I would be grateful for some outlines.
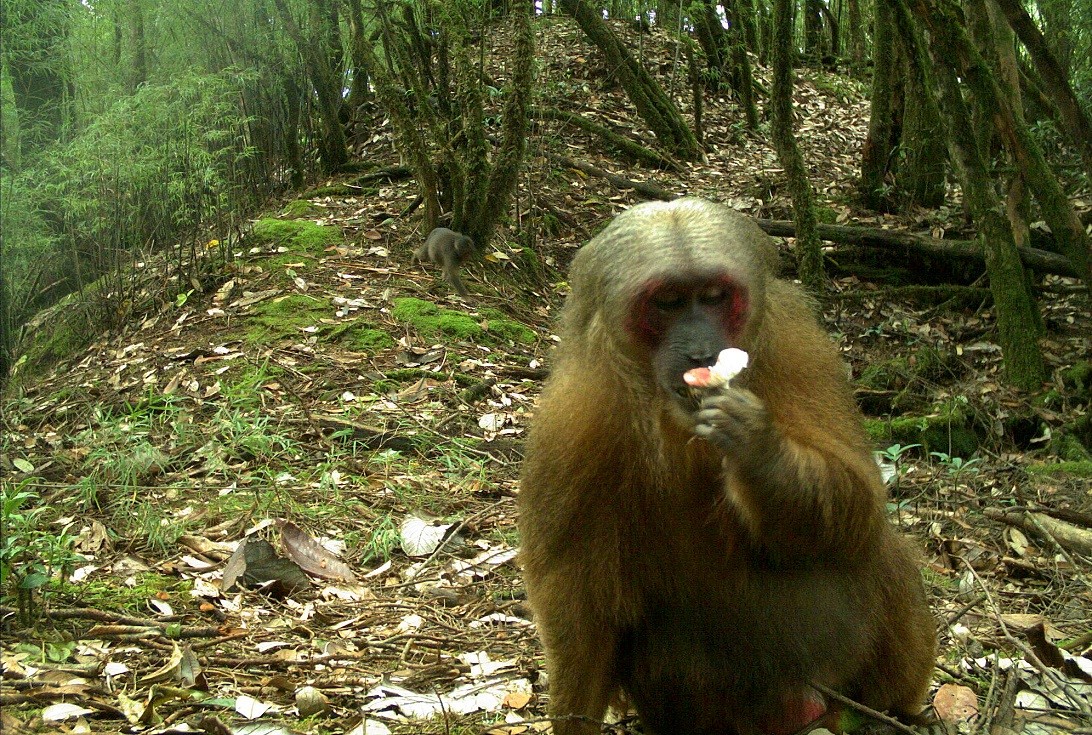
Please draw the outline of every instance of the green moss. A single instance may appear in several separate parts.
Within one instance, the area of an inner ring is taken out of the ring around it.
[[[357,318],[343,323],[334,327],[329,334],[329,340],[339,342],[352,349],[373,354],[394,347],[396,342],[385,330],[377,328],[369,321]]]
[[[342,233],[337,227],[319,225],[307,220],[285,220],[266,218],[258,221],[254,226],[251,237],[254,241],[285,247],[293,251],[320,255],[328,247],[342,241]]]
[[[423,336],[430,337],[441,335],[459,340],[479,342],[487,341],[487,333],[475,319],[462,312],[440,308],[430,302],[414,298],[400,298],[394,300],[394,307],[392,313],[395,319],[412,327]]]
[[[373,354],[385,350],[393,348],[397,342],[383,330],[372,328],[362,328],[351,332],[346,340],[346,344],[356,350]]]
[[[483,309],[481,313],[488,321],[488,331],[502,339],[521,344],[533,344],[537,339],[537,334],[531,329],[521,323],[508,318],[504,313],[494,309]]]
[[[1092,398],[1092,361],[1082,361],[1062,371],[1061,377],[1065,386],[1073,391],[1078,395],[1086,399]]]
[[[1056,410],[1062,408],[1065,402],[1065,398],[1064,394],[1057,390],[1052,389],[1044,392],[1037,396],[1033,397],[1032,404],[1038,407]]]
[[[924,452],[942,452],[953,457],[969,458],[978,450],[982,440],[978,426],[968,415],[963,401],[951,401],[937,408],[934,414],[914,416],[905,416],[883,420],[866,420],[865,429],[874,442],[883,445],[897,443],[905,445],[921,444]]]
[[[305,199],[297,199],[285,205],[281,212],[283,216],[294,219],[312,216],[318,213],[320,209],[309,201]]]
[[[395,319],[412,327],[424,337],[444,336],[460,340],[492,345],[498,341],[512,341],[526,344],[535,342],[536,334],[524,325],[508,318],[497,310],[486,310],[482,312],[487,328],[475,318],[463,312],[440,308],[430,302],[414,298],[400,298],[394,300],[392,314]]]
[[[1056,476],[1070,476],[1076,478],[1092,478],[1092,459],[1082,461],[1069,461],[1057,463],[1039,463],[1030,465],[1026,468],[1029,474]]]
[[[329,313],[330,307],[326,300],[300,294],[294,294],[278,299],[271,299],[255,304],[249,314],[251,322],[246,333],[247,341],[252,344],[265,343],[288,337],[299,337],[301,328],[316,326],[321,318]]]
[[[1067,462],[1081,462],[1092,459],[1092,455],[1089,451],[1089,447],[1092,442],[1092,415],[1086,415],[1056,432],[1051,442],[1051,451],[1060,459]]]
[[[892,433],[890,427],[890,422],[885,420],[866,418],[864,421],[864,428],[873,444],[879,445],[890,440]]]
[[[826,224],[836,224],[838,217],[838,212],[831,207],[823,206],[816,206],[815,209],[816,218],[819,223]]]

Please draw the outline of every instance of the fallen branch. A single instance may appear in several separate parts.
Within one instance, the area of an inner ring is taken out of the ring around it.
[[[598,137],[621,152],[649,165],[681,172],[682,168],[679,163],[666,156],[637,143],[606,127],[574,113],[547,107],[537,107],[532,112],[532,117],[541,120],[552,120],[572,125]]]
[[[649,199],[669,201],[678,198],[678,195],[649,183],[631,181],[589,164],[577,161],[568,157],[555,154],[547,154],[550,159],[566,167],[575,169],[592,176],[605,179],[619,189],[631,189],[636,191]]]
[[[981,246],[974,240],[943,240],[902,232],[866,227],[820,224],[816,226],[818,237],[828,241],[883,249],[902,248],[913,252],[955,259],[969,260],[984,263],[984,256]],[[1058,254],[1030,247],[1018,247],[1021,259],[1025,265],[1038,271],[1058,275],[1077,277],[1077,273],[1066,258]],[[795,224],[791,221],[759,219],[758,224],[768,234],[781,237],[795,237]]]
[[[995,508],[985,508],[982,513],[987,517],[1019,528],[1035,535],[1047,535],[1049,540],[1070,551],[1084,555],[1092,555],[1092,532],[1041,513],[1026,511],[1005,511]]]

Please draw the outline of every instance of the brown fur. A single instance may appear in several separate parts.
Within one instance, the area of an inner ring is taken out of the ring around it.
[[[596,724],[620,689],[635,706],[647,730],[663,735],[768,732],[812,680],[837,689],[875,708],[912,716],[920,710],[934,664],[935,631],[911,549],[883,517],[885,494],[839,356],[813,316],[813,305],[796,286],[772,276],[772,243],[752,222],[726,208],[695,199],[634,207],[583,249],[574,264],[552,376],[545,387],[528,442],[519,501],[522,558],[530,603],[546,650],[554,731],[563,735],[599,732]],[[649,363],[651,351],[622,326],[647,282],[722,270],[747,286],[752,310],[735,342],[751,354],[751,366],[722,395],[705,401],[699,415],[658,386]],[[722,440],[694,438],[702,422]]]
[[[458,270],[473,254],[474,243],[471,238],[446,228],[438,227],[431,231],[426,240],[415,252],[414,260],[442,265],[444,278],[461,296],[470,295],[461,278]]]

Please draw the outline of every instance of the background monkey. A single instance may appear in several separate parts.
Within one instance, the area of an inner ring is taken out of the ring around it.
[[[709,201],[687,199],[634,206],[578,252],[570,274],[571,291],[561,315],[561,342],[529,436],[519,499],[523,567],[529,598],[546,651],[555,734],[597,733],[606,708],[620,690],[636,708],[647,731],[664,735],[788,735],[835,708],[807,684],[814,680],[874,707],[912,717],[921,710],[935,661],[935,628],[912,553],[884,516],[885,491],[837,352],[816,321],[811,303],[795,285],[776,279],[774,243],[748,218]],[[727,387],[696,392],[683,383],[686,371],[711,364],[726,346],[748,350],[751,364]]]
[[[444,278],[461,296],[466,297],[469,293],[460,277],[458,269],[468,260],[473,253],[474,244],[472,238],[444,227],[437,227],[431,231],[424,243],[415,252],[414,259],[419,262],[429,262],[442,265]]]

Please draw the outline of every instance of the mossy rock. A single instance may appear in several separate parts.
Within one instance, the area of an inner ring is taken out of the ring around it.
[[[302,328],[316,326],[321,318],[329,314],[330,305],[326,300],[300,294],[292,294],[285,297],[270,299],[254,305],[249,313],[251,322],[247,329],[246,336],[247,341],[252,344],[261,344],[285,338],[295,338],[300,337]]]
[[[887,419],[867,419],[864,427],[875,444],[885,446],[896,443],[904,445],[916,444],[921,445],[923,453],[941,452],[952,457],[969,458],[979,449],[985,437],[984,428],[978,425],[960,403],[955,402],[943,406],[936,414],[909,416]]]
[[[414,328],[418,333],[427,338],[443,336],[457,340],[491,345],[499,341],[512,341],[527,344],[535,342],[535,334],[532,330],[494,310],[483,311],[488,330],[477,319],[461,311],[441,308],[430,302],[414,298],[394,299],[392,313],[395,319]]]
[[[1092,361],[1081,361],[1070,367],[1063,370],[1061,374],[1063,385],[1077,396],[1087,401],[1092,399]]]
[[[283,220],[271,218],[266,218],[258,221],[253,227],[251,238],[258,243],[266,243],[276,246],[283,246],[293,252],[320,255],[330,246],[343,242],[341,230],[332,226],[321,225],[305,220]]]

